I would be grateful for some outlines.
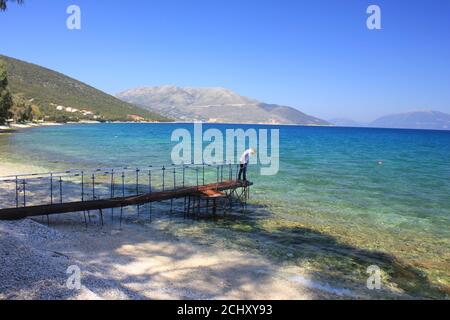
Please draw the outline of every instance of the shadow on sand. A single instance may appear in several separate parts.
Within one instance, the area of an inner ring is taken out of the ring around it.
[[[51,227],[71,236],[67,239],[52,243],[49,248],[56,251],[62,248],[77,253],[74,257],[80,261],[88,261],[89,271],[85,279],[93,291],[103,293],[107,296],[112,287],[121,292],[123,298],[138,299],[156,298],[189,299],[216,299],[224,297],[251,299],[258,293],[272,285],[274,270],[281,270],[282,266],[291,265],[298,266],[307,271],[306,289],[301,298],[314,299],[339,298],[372,298],[376,299],[391,298],[448,298],[448,289],[432,284],[422,271],[387,253],[361,249],[342,243],[333,237],[290,222],[273,219],[273,215],[265,208],[253,206],[247,211],[238,211],[233,214],[214,219],[185,219],[177,213],[169,217],[166,203],[154,206],[153,222],[142,213],[138,216],[132,208],[125,214],[123,230],[118,230],[117,222],[101,227],[94,213],[90,224],[86,230],[79,213],[52,217]],[[367,290],[366,283],[368,276],[366,268],[376,264],[382,272],[382,290]],[[252,254],[258,258],[242,261],[240,256],[215,256],[217,249],[225,247]],[[201,262],[203,271],[199,273],[196,263],[186,263],[190,260]],[[281,287],[288,281],[297,281],[292,277],[278,282]],[[129,270],[130,266],[136,269],[134,273],[125,272],[120,276],[121,270]],[[142,256],[153,257],[149,260],[141,260]],[[104,221],[109,221],[110,217],[106,212]],[[294,291],[289,297],[296,298]],[[207,287],[204,283],[214,284]],[[161,270],[160,265],[167,266]]]
[[[308,264],[308,275],[320,283],[330,283],[337,287],[345,287],[356,293],[356,297],[367,296],[373,298],[405,298],[448,299],[450,295],[450,288],[445,286],[432,283],[426,273],[391,254],[379,251],[362,249],[342,242],[333,236],[303,226],[299,223],[291,221],[276,219],[265,207],[252,205],[244,214],[233,215],[220,220],[218,225],[228,230],[232,230],[231,239],[239,239],[239,243],[246,245],[254,251],[272,260],[276,263],[293,263],[300,266]],[[378,266],[382,271],[382,290],[367,290],[367,284],[368,275],[367,268],[373,265]],[[207,223],[208,233],[215,237],[224,235],[216,232],[217,225],[213,223]]]

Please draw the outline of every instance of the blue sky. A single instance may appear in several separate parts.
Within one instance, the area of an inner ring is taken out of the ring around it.
[[[181,86],[226,87],[239,93],[265,102],[289,105],[308,113],[326,119],[341,117],[367,122],[381,115],[419,109],[432,109],[450,113],[450,1],[446,0],[370,0],[310,0],[137,0],[133,1],[81,0],[26,0],[24,7],[11,4],[8,12],[0,13],[1,46],[0,53],[48,67],[66,74],[112,94],[131,87],[170,84]],[[371,4],[380,5],[382,12],[382,30],[368,30],[366,26],[366,9]],[[66,8],[72,4],[80,5],[82,15],[82,30],[68,30],[66,26]]]

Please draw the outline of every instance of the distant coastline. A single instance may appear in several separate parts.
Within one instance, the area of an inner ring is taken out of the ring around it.
[[[91,125],[100,124],[179,124],[188,125],[198,123],[195,121],[163,121],[165,122],[157,121],[102,121],[80,120],[82,121],[72,122],[71,121],[62,123],[56,122],[32,122],[12,124],[10,126],[0,125],[0,134],[9,134],[18,132],[18,130],[43,127],[85,124],[93,124]],[[239,123],[217,122],[201,122],[206,125],[215,125],[213,124],[222,125],[247,126],[259,126],[282,127],[318,127],[341,128],[370,129],[379,130],[379,129],[400,130],[439,131],[443,132],[450,131],[449,129],[414,128],[391,128],[371,126],[351,126],[330,124],[326,125],[316,124],[287,124],[265,123]]]

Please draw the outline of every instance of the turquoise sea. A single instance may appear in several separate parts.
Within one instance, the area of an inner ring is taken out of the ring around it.
[[[378,263],[385,271],[384,277],[398,286],[403,291],[428,297],[448,293],[450,274],[450,131],[436,131],[325,127],[221,125],[204,125],[204,129],[217,128],[223,131],[228,128],[280,129],[280,172],[275,176],[259,176],[257,168],[250,168],[249,177],[255,184],[252,190],[251,207],[258,218],[239,221],[225,221],[215,227],[232,230],[241,244],[262,252],[283,253],[282,257],[333,278],[340,277],[344,283],[349,272],[355,277],[364,278],[363,266]],[[191,124],[85,124],[30,129],[2,138],[0,149],[3,158],[55,169],[161,165],[171,163],[170,152],[175,143],[170,141],[172,131],[180,127],[192,130]],[[256,236],[263,244],[255,245]],[[209,223],[207,234],[213,234]]]

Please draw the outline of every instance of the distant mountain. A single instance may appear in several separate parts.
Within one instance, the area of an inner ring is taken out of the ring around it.
[[[373,127],[388,128],[399,128],[422,129],[450,130],[450,114],[448,114],[436,111],[417,111],[415,112],[411,112],[398,114],[388,115],[380,118],[372,122],[369,126]]]
[[[160,121],[169,120],[157,114],[122,101],[114,97],[76,80],[59,73],[37,65],[29,63],[5,56],[0,55],[0,60],[6,61],[8,76],[9,86],[12,93],[20,96],[38,106],[41,112],[48,118],[52,120],[59,119],[78,120],[90,119],[94,118],[104,120],[136,120],[140,119]]]
[[[356,122],[356,121],[350,119],[342,118],[337,118],[333,119],[327,120],[331,123],[337,126],[344,127],[361,127],[365,126],[364,124]]]
[[[241,96],[234,92],[223,88],[181,88],[174,86],[161,86],[159,87],[146,87],[127,90],[118,94],[117,97],[125,101],[182,121],[188,121],[199,120],[209,122],[236,123],[292,124],[309,125],[330,125],[326,121],[307,115],[291,107],[272,104],[268,104],[252,99]]]

